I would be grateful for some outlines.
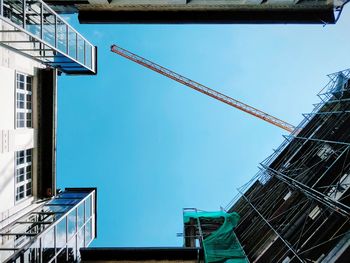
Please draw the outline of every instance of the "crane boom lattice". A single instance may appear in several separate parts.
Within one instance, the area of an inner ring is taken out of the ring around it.
[[[266,113],[249,105],[239,101],[219,92],[190,79],[179,74],[173,71],[144,58],[133,53],[116,45],[111,45],[111,51],[121,56],[137,63],[154,71],[159,73],[180,83],[193,89],[225,103],[229,105],[245,112],[263,120],[267,122],[283,129],[289,132],[293,131],[295,127],[292,125],[280,119]]]

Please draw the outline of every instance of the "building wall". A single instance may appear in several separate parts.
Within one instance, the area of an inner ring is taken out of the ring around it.
[[[143,262],[152,263],[198,263],[198,260],[142,260],[138,261],[132,260],[121,260],[123,261],[117,260],[102,260],[94,261],[96,260],[92,260],[90,261],[82,261],[82,263],[145,263]]]
[[[333,2],[322,0],[317,1],[313,0],[296,2],[290,1],[275,0],[257,1],[217,0],[108,0],[70,1],[71,5],[67,5],[67,1],[45,0],[46,3],[51,4],[57,12],[66,13],[74,12],[76,9],[79,13],[79,21],[82,23],[323,23],[336,23],[333,7]],[[340,7],[341,3],[334,2],[334,7]]]
[[[37,82],[37,69],[43,68],[43,65],[20,54],[0,46],[0,201],[0,228],[12,221],[12,217],[20,216],[26,207],[30,205],[36,196],[37,162],[38,119]],[[33,76],[32,91],[32,128],[16,128],[16,73],[24,74],[29,76]],[[27,149],[33,149],[32,156],[32,197],[23,199],[17,202],[15,199],[15,167],[16,169],[15,159],[16,151],[26,150]],[[10,35],[4,33],[0,35],[0,40],[21,40],[21,35],[14,36],[14,34]],[[0,28],[7,29],[5,25],[0,22]]]
[[[84,263],[104,263],[102,262],[111,263],[136,263],[140,262],[159,263],[204,263],[204,252],[202,248],[198,247],[191,248],[185,247],[104,247],[106,248],[100,247],[96,248],[80,248],[81,262]]]

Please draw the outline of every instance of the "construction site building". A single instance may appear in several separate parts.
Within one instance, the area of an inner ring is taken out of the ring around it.
[[[329,75],[331,81],[318,95],[321,100],[310,114],[305,114],[305,118],[290,135],[285,136],[285,140],[275,152],[261,163],[259,171],[251,181],[239,189],[239,193],[227,207],[228,212],[236,212],[242,217],[234,230],[250,262],[348,262],[350,255],[350,122],[350,69]]]

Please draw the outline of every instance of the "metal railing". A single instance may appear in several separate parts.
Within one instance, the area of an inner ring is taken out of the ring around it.
[[[83,247],[88,247],[95,237],[95,213],[96,209],[95,205],[96,191],[82,192],[73,190],[64,192],[13,222],[13,223],[0,231],[0,237],[4,240],[0,246],[0,262],[14,263],[35,262],[41,263],[52,262],[76,262],[79,256],[79,249]]]
[[[34,59],[50,65],[51,67],[60,68],[63,72],[70,73],[78,73],[83,72],[86,74],[96,74],[96,48],[47,5],[41,0],[0,0],[0,19],[9,25],[9,28],[0,30],[1,35],[0,39],[0,43],[10,48],[15,49],[30,56]],[[20,33],[25,34],[26,38],[10,37],[11,34],[18,34]],[[8,34],[6,39],[3,34]]]

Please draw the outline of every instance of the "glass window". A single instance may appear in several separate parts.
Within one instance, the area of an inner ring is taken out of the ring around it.
[[[53,46],[55,46],[55,14],[53,13],[48,9],[44,7],[43,10],[44,15],[43,18],[44,19],[43,24],[43,28],[42,26],[43,32],[43,40],[52,45]]]
[[[89,220],[85,226],[85,244],[87,247],[89,243],[92,239],[92,220]]]
[[[65,217],[57,224],[56,229],[56,242],[57,252],[63,248],[66,247],[67,238],[66,231],[66,220],[67,218]]]
[[[68,222],[68,239],[70,239],[77,231],[76,225],[77,227],[76,209],[75,209],[69,213],[67,218]]]
[[[77,35],[77,42],[78,46],[77,47],[78,55],[77,59],[80,63],[84,64],[85,62],[85,42],[81,36]]]
[[[68,29],[69,39],[69,44],[68,42],[69,48],[68,46],[69,52],[69,56],[70,56],[75,59],[77,59],[77,33],[69,27]]]
[[[27,91],[32,91],[32,77],[28,76],[27,75],[26,81],[27,79]]]
[[[81,203],[77,209],[78,213],[78,229],[79,229],[83,226],[85,221],[84,214],[84,203],[82,203],[82,205]]]
[[[31,94],[27,94],[26,97],[26,101],[27,105],[26,106],[28,110],[31,110],[32,108],[32,95]]]
[[[32,152],[32,151],[33,150],[29,149],[27,150],[26,151],[26,162],[31,162]]]
[[[20,82],[24,82],[24,76],[25,75],[21,74],[16,75],[19,77],[17,78]]]
[[[65,192],[58,195],[59,198],[69,198],[82,199],[89,193],[85,193],[71,192]]]
[[[28,180],[32,178],[31,169],[31,165],[28,165],[26,168],[26,179]]]
[[[23,151],[19,151],[17,152],[16,153],[16,161],[17,165],[21,164],[25,163],[24,162],[25,157],[24,159],[25,152]]]
[[[18,72],[17,77],[17,89],[22,89],[23,91],[24,87],[24,83],[25,83],[24,79],[24,75],[23,74],[19,74]]]
[[[16,170],[17,175],[16,176],[16,183],[20,183],[20,182],[24,181],[24,168],[20,168]]]
[[[32,84],[33,80],[31,76],[28,76],[23,74],[17,73],[16,82],[17,82],[16,87],[17,87],[16,92],[16,127],[19,128],[27,128],[25,127],[31,128],[32,126]]]
[[[17,108],[20,109],[24,109],[25,107],[24,108],[25,102],[25,94],[21,93],[17,93]]]
[[[38,37],[40,37],[41,29],[40,31],[41,25],[41,4],[39,1],[35,1],[33,0],[26,6],[27,8],[26,13],[31,15],[27,15],[26,18],[26,28],[29,32]]]
[[[85,49],[85,65],[89,67],[90,68],[92,68],[92,52],[93,50],[91,46],[87,43],[86,42]]]
[[[67,211],[73,207],[69,206],[65,206],[63,205],[57,206],[50,206],[50,204],[48,204],[44,206],[43,209],[44,212],[53,212],[62,213]],[[61,215],[59,214],[58,214],[59,216]]]
[[[55,253],[55,249],[54,232],[54,228],[52,228],[44,235],[42,239],[43,257],[43,262],[48,262],[54,257]]]
[[[85,202],[85,212],[86,220],[88,220],[91,216],[92,215],[91,212],[91,196],[87,198]]]
[[[57,45],[59,50],[65,53],[67,53],[67,26],[64,22],[64,21],[57,17]]]
[[[32,162],[31,164],[32,158],[32,149],[27,149],[29,150],[18,151],[15,153],[16,165],[15,179],[16,185],[16,194],[15,198],[17,202],[18,201],[24,198],[32,195]]]
[[[32,113],[27,113],[26,116],[26,127],[32,127]]]
[[[22,185],[16,188],[16,201],[18,201],[24,198],[24,185]]]
[[[66,199],[60,198],[56,198],[54,199],[49,203],[51,204],[55,204],[70,205],[74,205],[80,202],[80,200],[74,199]]]
[[[25,114],[21,112],[17,112],[17,124],[16,122],[17,128],[24,128],[25,126]]]

